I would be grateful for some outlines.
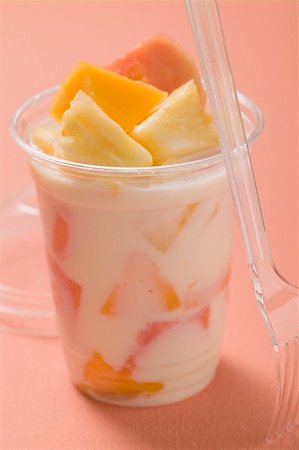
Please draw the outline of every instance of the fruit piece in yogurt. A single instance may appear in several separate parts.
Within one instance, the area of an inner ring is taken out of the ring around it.
[[[182,157],[188,156],[210,148],[216,148],[218,145],[218,139],[216,129],[210,114],[202,111],[198,94],[198,90],[194,80],[190,80],[182,86],[177,89],[165,100],[160,105],[151,115],[133,129],[131,136],[138,142],[151,152],[155,165],[171,163]]]
[[[182,210],[173,214],[167,210],[164,212],[160,212],[159,224],[150,225],[144,233],[144,236],[149,243],[162,253],[165,253],[171,246],[175,240],[189,222],[194,212],[199,204],[195,202],[194,204],[190,204],[182,208]]]
[[[59,212],[56,216],[53,229],[52,246],[54,252],[56,256],[61,257],[65,256],[67,249],[69,241],[69,224],[65,216]]]
[[[52,103],[51,112],[52,116],[58,121],[60,121],[64,113],[69,107],[72,100],[78,91],[81,90],[91,97],[96,103],[107,115],[121,126],[124,130],[128,131],[132,130],[135,125],[145,119],[156,105],[167,96],[167,93],[151,85],[138,81],[134,81],[127,78],[112,71],[95,66],[86,62],[80,62],[72,71],[63,82]]]
[[[209,305],[203,305],[195,314],[178,319],[168,320],[170,321],[151,322],[147,323],[146,327],[139,332],[137,336],[137,340],[138,346],[142,347],[142,348],[148,345],[153,341],[157,339],[161,333],[173,327],[182,323],[190,323],[196,321],[200,323],[203,328],[208,328],[209,322],[210,313],[210,309]]]
[[[32,140],[33,144],[47,154],[53,155],[53,140],[59,136],[58,132],[44,126],[45,127],[40,127],[35,130],[34,131],[32,135]]]
[[[134,350],[128,358],[124,366],[125,370],[131,370],[140,368],[139,365],[139,360],[142,356],[144,352],[151,351],[152,346],[159,348],[159,342],[163,342],[169,333],[175,333],[175,330],[186,329],[190,327],[196,332],[205,332],[209,328],[210,318],[210,305],[202,305],[199,310],[198,307],[196,311],[197,312],[169,320],[147,322],[143,329],[139,331],[136,337],[136,345]]]
[[[65,272],[56,261],[49,251],[47,256],[50,273],[50,279],[52,287],[53,296],[56,308],[57,316],[63,321],[63,327],[67,333],[73,334],[76,322],[77,314],[80,306],[82,293],[81,285],[75,280],[67,275]]]
[[[197,307],[201,304],[210,302],[212,300],[227,288],[229,282],[230,274],[230,267],[228,267],[220,278],[208,286],[202,287],[198,287],[199,281],[196,281],[190,284],[186,295],[185,304],[186,309],[192,309]]]
[[[70,107],[64,113],[60,125],[60,135],[51,139],[52,154],[57,157],[71,161],[89,164],[109,166],[152,166],[152,158],[149,152],[141,145],[135,141],[122,129],[120,125],[113,120],[83,91],[79,91],[71,102]],[[32,142],[36,143],[35,134],[33,134]],[[47,141],[47,151],[49,144]]]
[[[139,356],[144,350],[148,346],[160,339],[160,336],[163,336],[165,332],[179,326],[189,324],[199,326],[201,330],[206,330],[209,328],[211,311],[210,304],[195,304],[192,312],[188,306],[187,307],[183,315],[169,320],[155,321],[148,321],[144,327],[137,333],[136,340],[136,347],[127,360],[124,367],[133,369],[137,367],[137,361]]]
[[[95,352],[92,357],[87,363],[85,367],[84,374],[85,379],[88,384],[78,385],[79,389],[87,393],[90,388],[96,392],[96,394],[134,396],[142,393],[146,393],[148,394],[158,392],[163,388],[163,384],[159,382],[136,382],[131,376],[131,371],[128,369],[124,369],[116,370],[108,364],[98,352]]]
[[[106,67],[133,80],[140,80],[170,93],[175,89],[191,79],[195,80],[198,87],[198,93],[200,100],[201,107],[204,107],[206,95],[201,83],[200,77],[196,66],[191,56],[171,38],[164,34],[158,33],[144,40],[136,47],[127,52],[125,55],[117,59],[111,64]]]
[[[175,321],[169,321],[153,322],[147,323],[146,327],[139,332],[137,338],[137,342],[139,346],[143,348],[144,347],[150,344],[153,340],[157,339],[160,334],[164,331],[174,326],[174,325],[179,322],[174,320]]]
[[[199,322],[203,327],[203,328],[207,329],[209,325],[210,317],[210,307],[205,305],[195,317],[195,320],[199,321]]]
[[[175,310],[181,306],[181,302],[174,288],[166,278],[162,276],[154,262],[145,253],[139,252],[132,254],[119,281],[112,290],[108,298],[101,308],[101,313],[108,315],[112,315],[126,317],[149,317],[150,315],[165,311],[171,311]]]

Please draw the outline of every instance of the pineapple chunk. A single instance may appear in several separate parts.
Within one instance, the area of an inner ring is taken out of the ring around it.
[[[106,114],[119,124],[126,131],[131,131],[135,125],[145,119],[156,105],[167,96],[167,93],[151,85],[138,81],[134,81],[106,69],[101,68],[85,62],[81,62],[72,71],[62,84],[53,102],[51,109],[52,116],[58,121],[60,121],[64,112],[69,108],[71,101],[79,90],[83,90],[87,94],[101,107]]]
[[[174,162],[179,158],[197,153],[202,150],[218,146],[217,132],[210,114],[202,111],[201,103],[198,94],[198,89],[193,79],[186,83],[171,93],[168,98],[161,103],[160,107],[155,110],[148,118],[134,128],[131,135],[135,140],[147,148],[153,156],[154,164],[164,164],[170,162]]]
[[[57,136],[58,138],[58,133],[52,130],[45,127],[40,127],[33,132],[32,139],[33,144],[35,145],[45,153],[48,154],[53,155],[54,151],[53,145],[53,141]]]
[[[142,146],[133,139],[115,122],[86,94],[82,91],[79,91],[70,105],[70,108],[64,113],[61,121],[60,136],[54,138],[50,141],[45,140],[51,147],[51,151],[53,155],[62,159],[89,164],[112,166],[152,166],[152,158],[149,152]],[[42,151],[45,147],[41,139],[36,143],[40,142]]]

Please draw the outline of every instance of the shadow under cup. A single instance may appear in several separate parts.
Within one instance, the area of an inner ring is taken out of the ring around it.
[[[47,119],[51,99],[56,87],[33,97],[23,104],[14,116],[12,134],[17,143],[26,152],[36,188],[42,223],[50,277],[60,335],[68,367],[74,384],[84,393],[102,401],[129,406],[148,406],[172,403],[197,393],[211,381],[217,368],[225,315],[233,239],[233,207],[221,152],[197,160],[174,165],[143,168],[100,167],[59,160],[42,153],[29,143],[32,130]],[[238,94],[250,145],[258,136],[262,126],[262,116],[255,104],[245,96]]]

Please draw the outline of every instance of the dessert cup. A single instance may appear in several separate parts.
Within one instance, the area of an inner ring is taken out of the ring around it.
[[[102,167],[61,160],[40,152],[31,142],[32,131],[42,123],[47,123],[49,107],[55,87],[33,97],[23,104],[14,116],[11,134],[26,154],[36,189],[42,224],[50,278],[61,342],[72,381],[82,392],[98,400],[126,406],[151,406],[172,403],[194,395],[208,385],[213,378],[218,365],[227,303],[233,239],[233,208],[230,191],[220,150],[201,153],[192,160],[166,166],[139,168]],[[262,126],[262,116],[256,105],[248,98],[239,94],[244,121],[250,145],[258,137]]]

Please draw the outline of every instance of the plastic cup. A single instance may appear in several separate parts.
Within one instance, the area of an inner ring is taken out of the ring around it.
[[[233,207],[221,153],[206,155],[202,159],[173,165],[144,168],[101,167],[63,161],[42,153],[31,144],[30,137],[33,129],[46,119],[54,88],[36,95],[23,104],[14,116],[11,133],[18,144],[26,153],[35,184],[42,223],[51,284],[62,346],[72,381],[82,392],[98,400],[126,406],[148,406],[172,403],[194,395],[208,385],[213,378],[218,364],[226,311],[233,238]],[[250,144],[259,136],[262,122],[260,111],[252,101],[239,94]]]

